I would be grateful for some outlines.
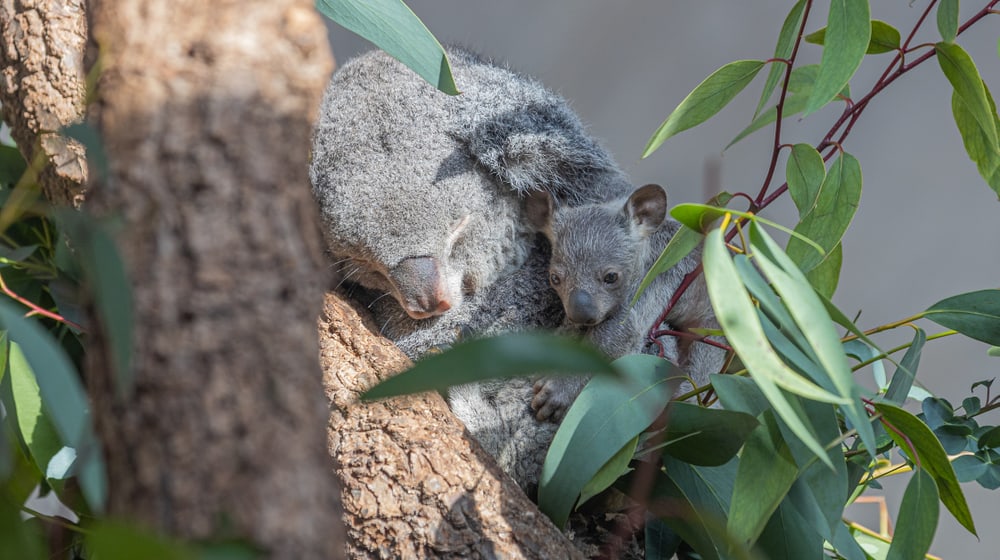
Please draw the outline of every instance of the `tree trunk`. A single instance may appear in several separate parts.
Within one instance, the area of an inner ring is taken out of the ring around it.
[[[280,558],[335,558],[343,556],[342,525],[333,468],[324,447],[324,429],[329,412],[322,395],[315,318],[321,303],[325,263],[307,176],[311,124],[332,65],[324,29],[309,0],[271,0],[266,2],[179,0],[93,0],[89,2],[91,30],[102,68],[93,115],[108,154],[109,175],[93,185],[87,204],[96,213],[121,219],[118,241],[133,288],[135,389],[127,399],[115,399],[109,354],[98,338],[89,346],[87,379],[97,431],[105,447],[109,479],[109,514],[187,539],[240,537]]]
[[[85,84],[82,60],[87,34],[84,0],[0,0],[0,99],[4,121],[11,127],[11,134],[25,158],[39,174],[39,182],[46,197],[51,203],[79,205],[83,198],[87,169],[82,145],[54,132],[79,120],[83,113]]]
[[[373,334],[374,324],[365,325],[356,311],[336,295],[328,294],[320,322],[321,361],[327,393],[334,407],[330,425],[330,451],[338,464],[348,533],[348,548],[350,557],[411,558],[581,558],[571,543],[538,509],[467,433],[439,395],[433,393],[366,404],[357,403],[357,396],[380,379],[409,367],[409,361],[391,342]]]

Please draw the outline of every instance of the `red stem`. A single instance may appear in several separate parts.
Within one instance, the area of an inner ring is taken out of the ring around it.
[[[0,277],[0,289],[4,294],[29,308],[29,311],[25,314],[25,318],[34,315],[41,315],[67,325],[82,332],[84,331],[83,327],[57,314],[40,307],[34,303],[13,292],[6,284],[1,274]]]

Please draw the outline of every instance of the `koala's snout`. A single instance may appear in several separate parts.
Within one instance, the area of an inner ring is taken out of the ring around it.
[[[403,260],[390,271],[390,278],[397,289],[401,305],[408,315],[415,319],[422,319],[443,314],[452,307],[448,288],[437,259],[426,257],[411,257]]]
[[[588,291],[580,289],[573,289],[564,303],[567,318],[573,323],[579,325],[591,326],[599,323],[604,319],[600,315],[600,311],[593,297]]]

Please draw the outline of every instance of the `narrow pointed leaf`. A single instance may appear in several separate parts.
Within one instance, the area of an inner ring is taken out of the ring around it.
[[[808,115],[822,107],[835,96],[848,82],[860,64],[866,52],[871,35],[870,10],[868,0],[833,0],[829,9],[828,24],[817,82],[804,113]]]
[[[928,552],[937,528],[939,514],[938,491],[934,478],[923,469],[918,468],[909,482],[903,496],[892,542],[886,560],[899,560],[922,559]]]
[[[641,295],[655,278],[668,270],[693,251],[701,242],[704,236],[700,233],[683,225],[672,237],[661,254],[644,277],[629,305],[635,305]]]
[[[940,0],[937,12],[937,26],[942,38],[944,42],[950,43],[954,41],[959,27],[959,0]]]
[[[779,416],[786,422],[791,430],[824,462],[828,460],[814,433],[804,424],[794,409],[778,388],[779,384],[788,391],[817,400],[840,403],[847,403],[846,399],[833,395],[800,376],[783,363],[767,340],[748,294],[740,281],[734,264],[722,239],[721,231],[713,230],[706,239],[704,260],[706,281],[715,313],[730,342]]]
[[[862,440],[869,449],[874,449],[875,440],[868,417],[859,399],[860,391],[854,380],[840,341],[822,300],[814,291],[800,271],[760,227],[752,223],[750,231],[750,238],[759,265],[765,275],[769,278],[809,343],[813,351],[841,397],[842,410],[855,426]]]
[[[939,440],[925,423],[903,409],[887,403],[875,403],[875,408],[900,433],[890,429],[888,433],[900,448],[908,454],[912,453],[910,449],[911,443],[917,455],[914,461],[919,460],[919,466],[927,471],[937,484],[941,502],[946,506],[958,522],[974,535],[977,535],[973,519],[953,468]],[[907,435],[905,440],[901,434]]]
[[[901,37],[899,31],[884,21],[876,20],[871,20],[871,36],[865,54],[880,54],[894,51],[899,49]],[[805,37],[806,41],[811,43],[824,45],[827,28],[823,28]]]
[[[803,218],[811,212],[815,206],[826,176],[826,168],[822,157],[814,147],[808,144],[801,143],[793,146],[788,158],[786,166],[786,177],[789,193],[799,212],[800,218]]]
[[[983,131],[976,118],[956,91],[952,96],[952,107],[954,119],[961,136],[967,153],[976,165],[980,174],[991,188],[1000,196],[1000,152]],[[996,105],[989,90],[984,83],[984,89],[990,109],[993,114],[995,126],[1000,130],[1000,118],[996,114]]]
[[[776,419],[770,411],[765,411],[761,416],[762,424],[751,432],[741,456],[734,487],[731,510],[727,526],[728,531],[742,544],[749,546],[753,544],[793,484],[798,474],[798,469],[781,435]],[[760,475],[764,472],[768,473],[765,478]]]
[[[756,543],[755,551],[763,552],[767,558],[776,559],[823,559],[823,544],[824,540],[811,524],[800,515],[786,499],[768,520],[767,525]]]
[[[741,60],[727,64],[709,76],[689,94],[660,126],[649,141],[641,157],[648,157],[666,140],[678,133],[703,123],[721,110],[741,91],[746,87],[763,67],[765,63],[759,60]]]
[[[995,109],[991,108],[982,79],[971,57],[962,47],[956,44],[942,42],[935,45],[938,62],[943,72],[953,87],[955,92],[961,99],[983,132],[988,143],[996,151],[998,143],[998,135]]]
[[[681,402],[673,402],[668,410],[666,426],[663,441],[676,440],[664,447],[663,452],[690,464],[705,466],[718,466],[726,463],[739,451],[747,437],[758,424],[756,418],[750,415],[735,411],[702,407],[697,405]]]
[[[439,90],[452,95],[458,94],[445,53],[439,42],[415,14],[401,0],[316,0],[316,7],[320,12],[347,29],[370,41],[409,67]]]
[[[968,293],[947,298],[936,303],[923,313],[924,317],[950,329],[953,329],[971,338],[993,345],[1000,345],[1000,289],[987,289]]]
[[[567,338],[541,333],[520,333],[463,342],[444,352],[421,359],[409,369],[383,381],[363,394],[362,399],[369,400],[433,390],[440,390],[455,385],[489,379],[530,375],[537,373],[575,375],[583,373],[600,374],[611,374],[615,371],[603,354],[597,349]]]
[[[579,502],[582,504],[611,486],[619,478],[631,470],[628,466],[635,453],[639,437],[638,435],[623,446],[620,450],[605,463],[581,491]]]
[[[8,414],[13,414],[21,437],[40,472],[47,473],[50,462],[63,447],[57,432],[52,425],[44,408],[42,396],[33,372],[18,344],[10,342],[9,353],[8,372],[13,409],[8,409]]]
[[[823,260],[839,243],[854,217],[860,201],[862,186],[862,176],[860,164],[857,159],[847,153],[842,153],[832,165],[821,186],[814,205],[795,228],[795,232],[819,244],[823,251],[822,255],[798,238],[790,239],[787,248],[788,256],[797,263],[800,269],[806,272],[818,266]]]
[[[635,354],[615,360],[615,367],[621,371],[623,378],[594,377],[576,399],[560,425],[547,454],[539,482],[539,506],[559,527],[563,526],[586,485],[600,469],[634,437],[650,426],[659,414],[677,386],[681,374],[667,361],[654,356]]]
[[[900,405],[904,403],[912,387],[919,364],[922,349],[926,341],[926,333],[921,329],[917,328],[912,342],[892,377],[885,396],[885,401]]]
[[[805,0],[799,0],[792,8],[786,17],[780,30],[773,58],[778,59],[787,59],[791,56],[802,21],[802,17],[805,5]],[[770,98],[787,68],[786,64],[778,63],[772,64],[759,101],[754,113],[755,120]]]

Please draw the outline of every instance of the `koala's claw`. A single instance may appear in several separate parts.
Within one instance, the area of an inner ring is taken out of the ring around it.
[[[577,391],[575,391],[564,382],[557,379],[540,379],[533,385],[534,395],[530,403],[532,408],[536,413],[536,418],[540,421],[550,421],[559,424],[575,398]]]

